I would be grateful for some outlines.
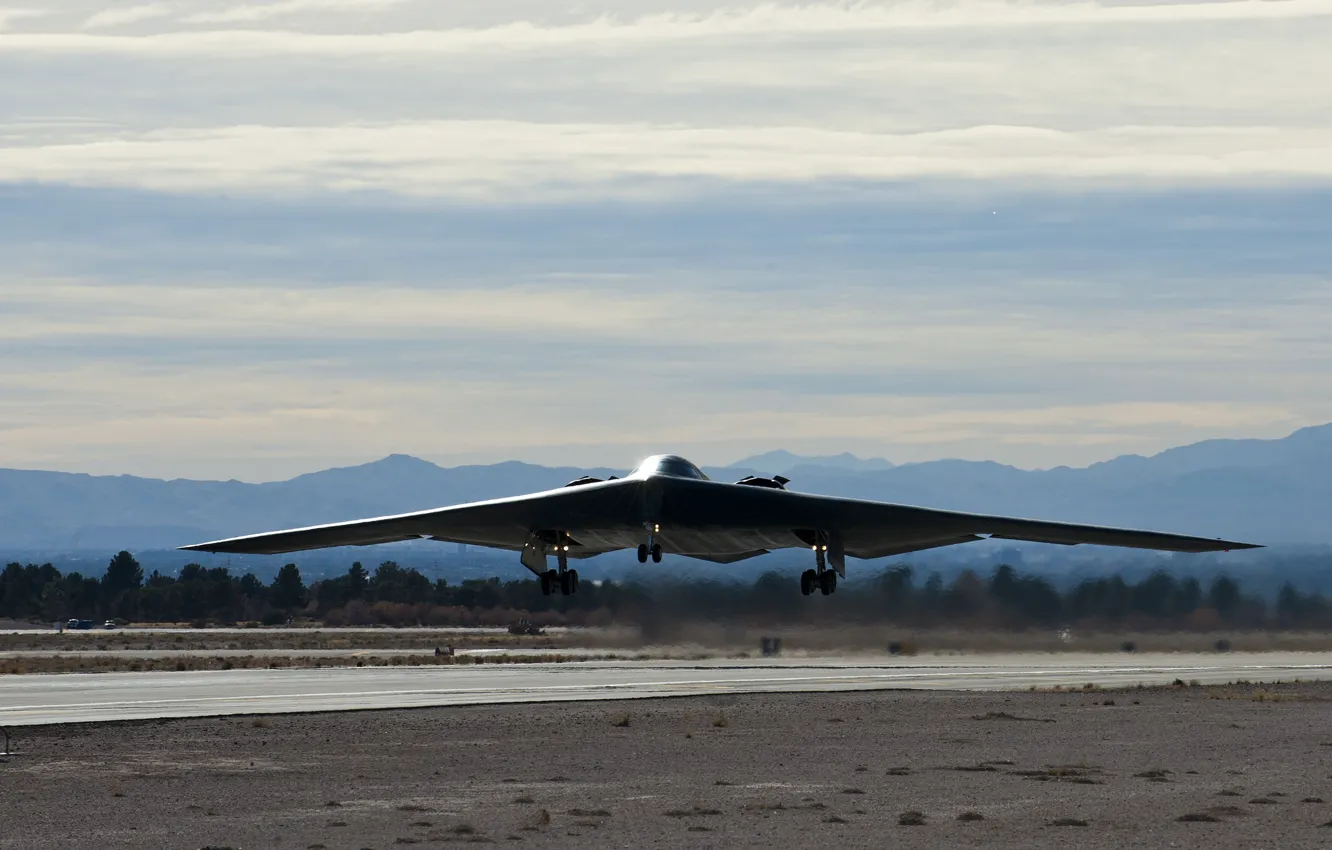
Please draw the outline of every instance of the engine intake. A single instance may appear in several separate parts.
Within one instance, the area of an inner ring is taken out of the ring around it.
[[[786,490],[785,485],[791,480],[783,476],[778,475],[770,478],[757,477],[750,475],[734,483],[742,485],[764,487],[772,489]]]

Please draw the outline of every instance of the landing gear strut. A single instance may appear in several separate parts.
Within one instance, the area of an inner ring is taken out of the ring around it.
[[[807,570],[802,573],[800,583],[802,595],[811,595],[817,590],[827,597],[836,591],[838,576],[837,572],[827,568],[827,554],[828,546],[820,534],[820,539],[812,547],[816,557],[816,569]]]
[[[649,522],[643,524],[648,532],[648,539],[646,543],[639,545],[637,553],[639,563],[646,563],[650,556],[654,563],[662,562],[663,551],[661,545],[655,541],[655,534],[660,531],[660,524]]]
[[[576,570],[569,569],[568,564],[570,545],[567,541],[567,536],[562,534],[556,545],[558,570],[548,570],[540,574],[541,587],[543,594],[549,596],[557,589],[564,595],[571,595],[577,592],[579,585],[579,577]]]

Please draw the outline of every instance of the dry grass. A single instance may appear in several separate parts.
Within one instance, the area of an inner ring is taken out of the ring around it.
[[[37,650],[81,651],[146,650],[217,650],[250,651],[262,649],[309,650],[391,649],[433,651],[436,646],[452,646],[456,649],[518,649],[551,650],[584,644],[583,635],[586,630],[571,630],[543,636],[517,636],[487,632],[411,630],[407,631],[389,628],[314,628],[277,631],[257,628],[251,631],[197,629],[186,632],[68,631],[57,634],[46,628],[15,634],[0,634],[0,651],[19,652]]]
[[[922,812],[914,810],[909,810],[900,814],[898,818],[899,825],[904,826],[921,826],[926,824],[926,817]]]
[[[971,719],[983,721],[994,720],[1032,722],[1045,722],[1050,723],[1055,722],[1051,719],[1024,717],[1011,714],[1007,712],[999,712],[991,711],[981,715],[976,715]]]
[[[1261,687],[1255,687],[1245,679],[1228,685],[1212,686],[1206,690],[1207,699],[1275,703],[1306,701],[1327,701],[1328,697],[1315,694],[1302,694],[1294,684],[1271,684]]]
[[[1084,632],[1075,627],[1066,642],[1054,628],[1023,631],[949,629],[945,628],[914,629],[885,624],[823,626],[798,624],[774,628],[771,624],[751,627],[729,623],[677,623],[668,623],[652,643],[646,643],[633,629],[589,629],[578,633],[581,646],[614,648],[669,647],[678,652],[709,650],[744,653],[757,652],[761,636],[781,636],[784,652],[865,651],[885,653],[896,647],[899,655],[963,652],[999,653],[1016,652],[1123,652],[1124,645],[1132,643],[1135,653],[1172,652],[1217,652],[1218,641],[1228,641],[1228,652],[1296,651],[1332,651],[1332,632],[1149,632],[1127,631]]]
[[[757,649],[760,637],[773,634],[772,625],[751,628],[733,624],[680,622],[667,625],[668,631],[649,644],[634,627],[570,629],[542,636],[518,636],[480,632],[316,627],[283,631],[259,629],[235,631],[193,630],[184,634],[111,631],[75,631],[57,634],[45,629],[0,635],[0,652],[50,651],[73,652],[110,652],[129,650],[251,651],[274,648],[297,653],[306,650],[416,650],[432,654],[435,647],[451,646],[457,649],[529,649],[544,654],[575,646],[595,650],[647,650],[651,657],[709,658],[721,652],[744,658]],[[974,652],[1120,652],[1130,643],[1136,652],[1214,652],[1223,641],[1231,652],[1332,651],[1332,633],[1296,632],[1187,633],[1082,632],[1075,628],[1067,641],[1055,630],[1012,631],[947,629],[904,629],[889,624],[828,626],[792,625],[778,629],[787,652],[864,651],[902,655]]]
[[[1090,824],[1085,820],[1074,818],[1058,818],[1050,821],[1050,826],[1065,827],[1086,827]]]
[[[720,810],[701,807],[696,805],[689,809],[677,809],[664,812],[663,815],[667,817],[678,818],[695,817],[718,816],[724,813]]]
[[[81,655],[75,656],[20,656],[0,660],[0,675],[22,675],[26,674],[191,671],[338,667],[443,666],[486,664],[564,663],[589,660],[616,660],[618,656],[588,655],[571,656],[559,653],[510,654],[483,656],[436,656],[432,653],[425,655],[376,655],[318,656],[299,655],[277,656],[211,656],[203,655],[146,657],[128,657],[109,654],[105,657]]]

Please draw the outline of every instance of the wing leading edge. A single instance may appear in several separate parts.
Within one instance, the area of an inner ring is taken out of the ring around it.
[[[847,554],[864,559],[877,558],[989,539],[1009,540],[1060,545],[1094,545],[1187,553],[1219,552],[1263,548],[1256,544],[1132,529],[1045,522],[1003,517],[976,516],[970,522],[951,517],[949,525],[954,525],[954,533],[905,541],[898,537],[886,537],[872,529],[856,529],[846,533]]]
[[[508,498],[471,503],[418,512],[243,536],[186,546],[183,550],[238,554],[278,554],[331,547],[364,546],[418,539],[430,539],[520,551],[534,529],[565,529],[592,528],[609,520],[618,522],[633,511],[638,494],[628,481],[610,481]]]
[[[568,556],[578,558],[639,545],[648,524],[658,524],[663,551],[729,564],[774,549],[806,546],[822,535],[837,539],[847,555],[866,560],[990,538],[1067,545],[1085,544],[1196,553],[1261,548],[1253,544],[1161,532],[965,513],[675,477],[647,478],[591,483],[510,498],[439,508],[434,510],[244,536],[186,546],[185,550],[245,554],[275,554],[330,547],[362,546],[424,538],[518,551],[539,532],[558,532],[574,545]]]

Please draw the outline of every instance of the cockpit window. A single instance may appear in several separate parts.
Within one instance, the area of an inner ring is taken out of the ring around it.
[[[670,455],[652,456],[641,463],[638,469],[641,473],[673,476],[701,480],[708,480],[706,475],[695,465],[682,457]]]

